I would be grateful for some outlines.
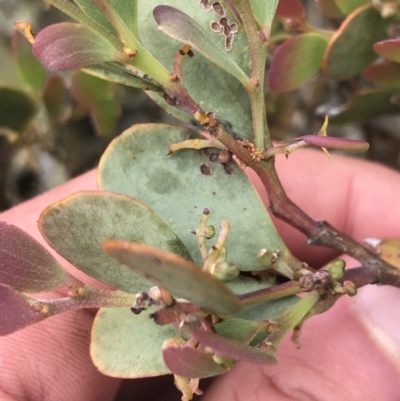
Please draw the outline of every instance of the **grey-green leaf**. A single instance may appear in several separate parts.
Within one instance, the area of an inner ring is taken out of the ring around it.
[[[129,309],[121,308],[103,308],[97,313],[92,330],[90,353],[95,366],[103,373],[109,376],[121,378],[137,378],[163,375],[170,373],[163,360],[161,348],[165,340],[176,336],[176,332],[171,325],[161,326],[156,325],[153,320],[149,318],[149,314],[155,311],[151,309],[143,312],[139,315],[134,315]]]
[[[227,372],[223,365],[215,362],[211,353],[207,352],[203,349],[190,347],[190,345],[186,346],[183,340],[181,343],[178,339],[172,339],[163,344],[163,359],[171,372],[182,377],[191,378],[203,378],[215,376]]]
[[[153,285],[147,280],[136,274],[130,269],[106,255],[102,249],[102,243],[109,239],[116,239],[143,243],[178,254],[189,260],[190,256],[184,245],[155,213],[147,207],[134,199],[119,194],[94,191],[84,191],[71,196],[46,208],[39,218],[39,227],[46,241],[59,253],[66,259],[88,275],[126,292],[136,293],[147,289]]]
[[[249,78],[229,54],[215,39],[211,30],[207,31],[193,19],[181,11],[175,8],[167,6],[159,6],[154,9],[154,16],[161,30],[173,38],[185,44],[188,44],[199,52],[205,57],[238,79],[240,82],[245,83],[249,81]]]
[[[98,7],[93,4],[90,0],[74,0],[74,1],[85,15],[99,25],[111,32],[116,33],[116,31],[109,20],[107,18]]]
[[[195,236],[190,232],[198,226],[204,207],[210,208],[211,214],[209,223],[215,226],[217,230],[222,219],[228,220],[232,228],[226,246],[229,262],[235,264],[239,269],[247,271],[266,269],[256,261],[257,252],[262,248],[285,250],[285,246],[278,234],[260,198],[248,178],[236,163],[232,161],[222,165],[211,155],[217,151],[212,149],[210,154],[192,150],[182,150],[167,156],[169,145],[183,141],[189,138],[204,138],[193,130],[161,124],[142,124],[129,129],[113,141],[101,159],[98,172],[98,182],[101,189],[125,194],[131,196],[148,205],[161,217],[184,243],[198,266],[202,263]],[[213,245],[213,240],[209,240],[209,246]]]
[[[217,118],[222,121],[237,138],[245,138],[249,140],[253,140],[251,113],[250,103],[248,95],[242,84],[234,77],[205,58],[199,52],[194,51],[195,56],[192,58],[186,57],[183,62],[183,76],[184,84],[190,95],[204,110],[214,112]],[[139,9],[139,25],[141,38],[145,47],[169,70],[173,70],[173,56],[178,50],[181,44],[159,30],[153,16],[153,9],[160,4],[159,0],[148,0],[141,3]],[[221,50],[225,51],[223,45],[225,39],[222,33],[211,32],[210,24],[219,18],[213,11],[203,12],[200,4],[196,1],[163,0],[163,4],[178,8],[192,18],[205,29],[209,31],[220,44]],[[235,18],[228,7],[225,7],[225,15],[231,23],[236,22],[239,30],[235,35],[233,47],[229,54],[246,74],[250,74],[250,67],[248,45],[247,39],[239,22]],[[174,117],[181,118],[180,116],[173,112]]]
[[[250,2],[254,17],[264,33],[265,33],[268,38],[271,28],[272,22],[274,18],[277,6],[279,0],[250,0]]]
[[[220,323],[215,326],[218,335],[227,338],[232,339],[241,343],[249,344],[260,330],[259,322],[249,320],[233,318],[230,318]]]
[[[237,312],[241,308],[239,300],[229,288],[224,285],[223,282],[202,271],[194,264],[175,254],[162,251],[145,245],[120,241],[110,240],[103,243],[103,249],[111,256],[154,283],[169,291],[176,297],[188,300],[193,303],[222,315],[225,315]]]

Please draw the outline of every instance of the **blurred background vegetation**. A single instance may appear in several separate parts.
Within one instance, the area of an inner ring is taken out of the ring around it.
[[[0,0],[0,210],[4,210],[68,180],[96,166],[100,157],[110,141],[124,130],[133,124],[151,122],[179,123],[152,102],[143,91],[104,81],[80,72],[62,72],[48,71],[33,58],[28,41],[15,30],[13,23],[17,21],[31,22],[34,34],[52,23],[67,20],[66,16],[54,8],[49,8],[43,0]],[[400,167],[400,126],[397,89],[391,90],[390,94],[381,90],[373,96],[363,97],[361,104],[354,105],[354,96],[373,85],[361,74],[346,80],[335,80],[319,73],[298,89],[282,93],[268,93],[266,100],[269,124],[274,140],[281,140],[314,133],[319,129],[326,113],[332,117],[328,135],[367,140],[372,145],[366,154],[358,155],[396,168]],[[339,28],[344,16],[327,18],[318,10],[315,0],[303,0],[308,23],[317,28],[335,30]],[[273,34],[275,38],[270,47],[271,59],[278,45],[293,33],[278,20],[274,25]],[[345,63],[353,57],[349,53],[344,60]],[[396,26],[392,24],[391,29],[396,33]],[[308,53],[301,56],[307,59]]]

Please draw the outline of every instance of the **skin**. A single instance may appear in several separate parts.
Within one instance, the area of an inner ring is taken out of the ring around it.
[[[396,313],[400,299],[400,290],[387,287],[377,288],[370,286],[361,289],[355,298],[342,297],[331,310],[306,322],[301,339],[302,348],[297,350],[287,338],[278,351],[279,364],[274,366],[258,365],[244,362],[236,365],[231,372],[215,379],[201,400],[297,401],[364,400],[397,401],[400,393],[400,325]],[[180,398],[176,392],[168,398],[172,378],[136,380],[124,384],[124,391],[130,395],[125,398],[122,392],[115,398],[122,381],[104,376],[92,365],[89,354],[90,330],[93,319],[93,311],[73,311],[49,319],[9,336],[0,339],[0,400],[60,401],[69,400],[81,401],[102,400],[155,400],[162,394],[163,400]],[[400,237],[398,218],[400,214],[400,174],[378,165],[336,155],[331,163],[322,152],[303,150],[290,156],[288,161],[279,156],[277,162],[278,170],[288,195],[301,207],[315,219],[325,219],[337,228],[360,241],[367,237]],[[41,211],[50,203],[83,189],[96,189],[95,172],[91,172],[0,215],[1,219],[17,225],[43,243],[35,223]],[[334,251],[324,248],[308,247],[304,245],[305,237],[280,221],[275,222],[284,239],[296,256],[316,267],[322,266],[337,255]],[[356,266],[357,262],[347,257],[348,266]],[[69,264],[57,257],[68,270],[73,269]],[[266,194],[260,189],[263,200],[268,204]]]

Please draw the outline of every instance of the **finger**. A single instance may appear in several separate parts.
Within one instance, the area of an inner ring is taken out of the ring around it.
[[[6,337],[2,337],[0,343],[0,366],[0,388],[11,397],[19,401],[71,401],[87,401],[96,400],[109,401],[113,400],[120,385],[120,380],[107,377],[98,372],[91,360],[89,352],[90,336],[93,317],[83,311],[74,311],[53,317]]]
[[[0,388],[16,400],[61,401],[68,400],[84,401],[89,400],[113,400],[121,381],[107,377],[99,373],[92,363],[89,352],[91,327],[93,322],[93,317],[88,311],[72,311],[45,320],[12,335],[0,338],[0,363],[3,367],[0,371]],[[43,240],[37,228],[36,223],[42,210],[49,204],[66,196],[70,193],[84,189],[95,189],[95,172],[90,172],[57,188],[0,215],[0,219],[18,226],[44,244]],[[53,251],[54,256],[68,269],[73,269],[70,265]],[[74,268],[74,274],[79,275],[78,271]]]
[[[287,161],[284,157],[277,157],[277,171],[287,194],[299,207],[316,220],[326,220],[336,228],[360,242],[367,237],[400,237],[400,227],[395,216],[400,216],[400,174],[377,164],[339,155],[333,155],[331,162],[322,152],[311,150],[301,150],[290,155]],[[274,219],[277,227],[285,242],[299,258],[320,267],[338,254],[334,251],[325,248],[304,246],[306,237],[282,221]],[[268,197],[260,182],[256,180],[256,185],[265,203],[269,204]]]

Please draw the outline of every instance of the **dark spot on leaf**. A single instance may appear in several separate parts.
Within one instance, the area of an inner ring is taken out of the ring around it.
[[[209,155],[209,159],[211,162],[215,162],[218,161],[219,157],[219,154],[217,153],[212,153]]]
[[[204,148],[203,151],[204,155],[209,156],[213,153],[212,152],[211,148]]]
[[[232,50],[233,46],[234,35],[232,34],[228,36],[225,39],[225,49],[228,51]]]
[[[191,50],[190,49],[187,53],[187,55],[190,57],[188,58],[193,58],[194,56],[194,52]]]
[[[203,163],[202,165],[201,163],[200,170],[203,175],[207,175],[208,176],[212,174],[212,170],[209,165]]]
[[[229,26],[229,22],[228,18],[224,17],[223,17],[221,18],[220,18],[219,22],[222,26],[226,27],[224,26]]]
[[[216,21],[212,21],[210,24],[210,29],[214,32],[218,33],[221,32],[222,28],[223,28],[220,24],[220,23]]]
[[[229,25],[227,25],[223,27],[223,33],[225,37],[227,37],[231,35],[231,29]]]
[[[202,7],[202,11],[205,12],[209,11],[211,8],[211,3],[210,5],[209,0],[199,0],[199,3]]]
[[[223,166],[225,173],[229,175],[233,175],[234,173],[234,169],[231,165],[227,164],[223,164]]]
[[[213,3],[212,2],[212,7],[214,11],[218,16],[223,17],[224,17],[225,13],[223,8],[220,2],[218,1]]]

